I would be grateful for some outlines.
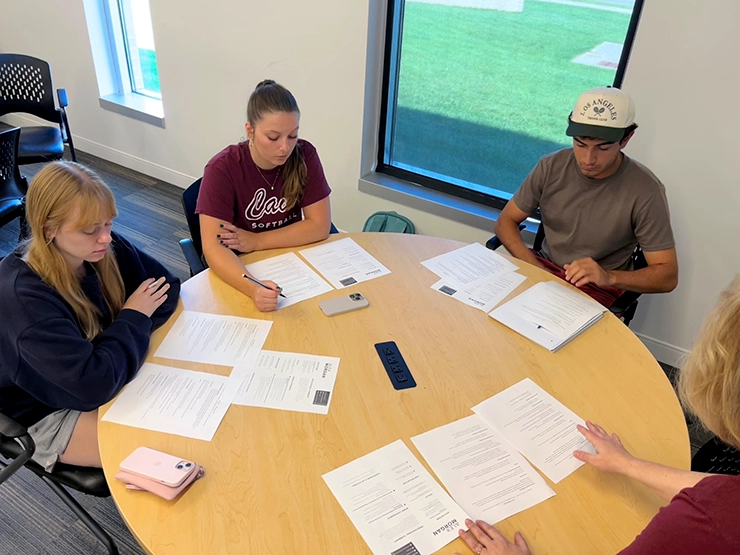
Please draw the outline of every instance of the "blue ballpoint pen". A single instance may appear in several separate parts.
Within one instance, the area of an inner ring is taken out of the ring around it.
[[[272,288],[257,280],[245,274],[242,274],[242,277],[264,288],[269,290],[273,290]],[[287,298],[286,296],[281,293],[282,289],[281,287],[277,287],[277,291],[279,292],[279,296],[284,297],[282,298]]]

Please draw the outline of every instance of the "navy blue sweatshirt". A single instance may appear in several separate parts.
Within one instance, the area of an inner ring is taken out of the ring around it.
[[[104,302],[99,279],[91,264],[85,263],[88,273],[82,280],[82,289],[89,299],[100,309],[103,331],[91,341],[86,338],[71,307],[56,290],[47,285],[16,252],[0,261],[0,411],[27,427],[57,410],[64,409],[91,411],[111,400],[136,374],[147,353],[151,331],[165,322],[175,310],[179,298],[180,282],[161,264],[135,247],[121,236],[114,233],[112,245],[121,273],[127,298],[148,278],[165,277],[170,286],[167,299],[150,318],[135,310],[123,309],[113,320]]]

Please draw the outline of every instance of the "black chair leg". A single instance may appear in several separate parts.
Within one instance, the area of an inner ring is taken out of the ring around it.
[[[48,478],[41,475],[41,478],[75,514],[79,518],[107,549],[110,555],[120,555],[117,547],[111,538],[71,495],[65,488]]]

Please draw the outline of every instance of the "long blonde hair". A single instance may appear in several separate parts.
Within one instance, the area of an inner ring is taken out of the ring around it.
[[[31,238],[26,247],[25,260],[44,282],[57,291],[72,308],[83,331],[88,339],[92,339],[101,332],[100,311],[83,292],[80,280],[74,269],[69,265],[54,241],[46,238],[54,236],[61,226],[75,218],[74,229],[83,229],[99,221],[114,218],[117,214],[114,196],[106,184],[92,171],[79,164],[68,162],[52,162],[43,167],[32,180],[26,198],[27,220],[31,230]],[[99,277],[105,302],[114,318],[124,304],[125,288],[114,253],[110,249],[101,261],[93,263]]]
[[[247,118],[253,129],[268,113],[295,113],[301,115],[298,105],[290,90],[270,79],[259,82],[250,96],[247,108]],[[307,177],[307,167],[300,143],[297,143],[283,166],[283,195],[286,200],[286,209],[291,209],[301,201],[305,192]]]
[[[736,277],[730,285],[722,292],[716,305],[705,319],[692,351],[685,360],[680,373],[678,391],[684,406],[701,420],[704,426],[726,443],[740,448],[740,277]]]

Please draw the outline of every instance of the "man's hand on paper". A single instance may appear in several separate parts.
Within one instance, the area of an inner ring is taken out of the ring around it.
[[[225,223],[220,225],[222,226],[218,236],[219,242],[226,247],[241,253],[249,253],[255,251],[257,246],[255,238],[256,234],[243,230],[232,224]]]
[[[577,424],[578,429],[594,447],[596,450],[596,454],[592,454],[582,451],[574,451],[574,457],[600,470],[619,473],[624,473],[630,464],[635,458],[624,448],[619,437],[615,434],[609,435],[603,428],[596,424],[586,421],[587,428]]]
[[[606,287],[611,286],[611,275],[599,265],[596,261],[591,258],[582,258],[564,266],[565,272],[565,280],[579,288],[589,283],[592,283],[600,287]]]
[[[514,538],[514,543],[509,542],[499,531],[489,524],[481,520],[475,522],[467,518],[466,523],[468,530],[459,530],[458,534],[473,552],[477,555],[531,555],[526,541],[520,532],[516,532]],[[455,555],[462,555],[458,553]]]

